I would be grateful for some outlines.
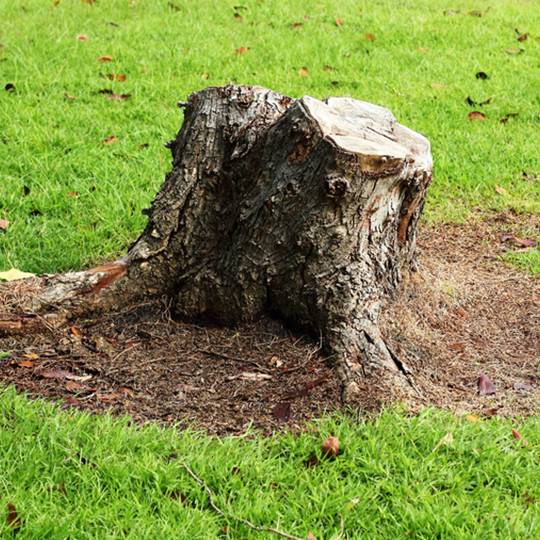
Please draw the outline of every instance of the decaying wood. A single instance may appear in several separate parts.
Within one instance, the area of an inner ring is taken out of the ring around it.
[[[326,350],[332,357],[342,381],[345,401],[361,401],[363,386],[375,384],[394,392],[406,392],[412,375],[386,345],[377,324],[381,303],[394,291],[413,259],[417,224],[431,177],[432,162],[429,143],[424,137],[399,124],[387,109],[348,98],[331,98],[323,102],[310,97],[294,100],[261,87],[212,87],[191,95],[186,103],[184,123],[176,139],[168,144],[173,157],[172,168],[148,212],[148,225],[123,260],[90,270],[46,278],[30,309],[34,312],[57,310],[72,312],[118,309],[122,304],[164,294],[171,298],[176,317],[191,319],[211,319],[228,325],[253,319],[268,311],[288,324],[322,338]]]

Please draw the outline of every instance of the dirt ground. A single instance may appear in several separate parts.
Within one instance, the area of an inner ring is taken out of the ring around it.
[[[204,327],[171,320],[166,306],[159,303],[136,306],[126,311],[95,320],[76,320],[68,327],[41,335],[0,338],[0,351],[10,352],[0,359],[0,385],[13,385],[30,395],[62,400],[63,406],[121,414],[126,413],[138,421],[155,420],[167,424],[194,425],[216,434],[239,433],[251,425],[269,433],[280,428],[299,429],[305,421],[340,407],[338,384],[317,343],[308,337],[293,334],[272,318],[237,328]],[[414,411],[425,405],[441,406],[456,411],[487,415],[526,415],[538,412],[540,400],[540,279],[525,274],[501,261],[501,255],[509,249],[521,249],[519,239],[540,234],[540,218],[507,213],[480,217],[466,225],[424,225],[419,233],[417,269],[406,281],[398,296],[385,308],[382,324],[386,338],[400,358],[412,369],[420,394],[407,405]],[[495,384],[496,394],[479,396],[478,379],[483,373]]]

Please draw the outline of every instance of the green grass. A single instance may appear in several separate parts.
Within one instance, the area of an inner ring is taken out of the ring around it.
[[[339,532],[342,517],[347,538],[484,539],[537,538],[540,512],[540,419],[534,418],[515,424],[501,418],[475,422],[431,410],[410,418],[396,412],[387,412],[372,422],[325,419],[300,436],[284,434],[273,437],[212,438],[190,431],[131,426],[129,420],[60,411],[54,406],[40,401],[30,401],[11,390],[0,393],[0,497],[1,505],[14,504],[22,523],[20,539],[101,538],[256,539],[270,536],[251,531],[233,520],[225,520],[210,509],[206,495],[179,464],[186,462],[214,491],[217,504],[229,515],[235,515],[261,525],[273,525],[305,539],[309,530],[319,539],[328,539]],[[304,462],[330,432],[338,436],[345,452],[339,457],[307,469]],[[513,438],[511,429],[516,426],[528,440],[528,447]],[[435,448],[448,431],[453,434],[455,442]],[[2,517],[0,529],[3,539],[12,537]]]
[[[144,225],[141,209],[149,204],[169,165],[169,152],[161,145],[174,136],[182,120],[174,102],[203,87],[229,83],[260,84],[293,96],[348,95],[390,107],[403,123],[427,135],[432,141],[436,171],[427,206],[430,219],[466,219],[471,208],[480,205],[485,209],[513,208],[520,212],[540,212],[538,132],[540,128],[538,82],[540,71],[540,14],[536,0],[452,0],[383,0],[378,2],[245,0],[236,11],[243,20],[234,17],[237,0],[201,1],[99,0],[92,4],[71,0],[3,0],[0,4],[0,218],[11,220],[11,228],[0,236],[0,270],[11,266],[38,272],[79,268],[122,252]],[[132,95],[125,102],[112,102],[97,91],[105,88]],[[487,121],[468,122],[467,113],[476,108],[486,113]],[[540,271],[540,255],[536,250],[525,264]],[[478,102],[491,98],[490,104],[475,108],[464,103],[467,95]],[[125,82],[108,81],[104,74],[125,73]],[[518,42],[515,29],[531,34],[526,41]],[[96,62],[100,55],[111,55],[114,61],[103,64]],[[118,142],[106,146],[99,142],[113,134]],[[498,120],[508,113],[519,113],[504,125]],[[506,54],[508,48],[523,48],[521,55]],[[477,71],[487,72],[489,80],[476,79]],[[249,52],[236,56],[235,49],[248,46]],[[7,82],[15,85],[14,93],[3,90]],[[308,77],[301,77],[297,71],[307,66]],[[507,194],[497,194],[495,186],[505,187]],[[81,33],[90,37],[86,42],[75,39]],[[472,9],[486,13],[480,17],[469,14]],[[373,33],[375,41],[365,39],[364,33]]]

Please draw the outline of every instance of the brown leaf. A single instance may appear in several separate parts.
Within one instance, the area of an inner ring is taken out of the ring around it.
[[[119,393],[113,392],[106,394],[99,394],[97,397],[99,400],[105,403],[112,403],[116,402],[121,399],[122,396]]]
[[[6,522],[8,526],[15,532],[20,529],[22,525],[22,521],[17,512],[16,508],[14,504],[9,501],[6,506],[7,510]]]
[[[479,395],[492,395],[496,393],[496,389],[494,384],[492,382],[486,375],[482,373],[479,377],[477,382]]]
[[[334,458],[338,456],[340,452],[340,446],[339,439],[334,436],[329,436],[323,443],[321,447],[322,454],[330,458]]]
[[[300,77],[307,77],[308,75],[308,68],[304,66],[299,69],[298,73]]]
[[[374,34],[369,32],[365,33],[364,32],[363,36],[365,40],[373,42],[376,38]]]
[[[100,63],[104,63],[109,62],[113,60],[113,57],[109,55],[102,55],[97,58],[97,61]]]
[[[518,42],[523,42],[527,40],[529,36],[529,34],[528,32],[524,33],[519,33],[519,32],[516,28],[516,33],[518,34],[517,39]]]
[[[512,435],[516,440],[520,440],[522,439],[522,435],[521,434],[517,429],[513,428],[512,427],[512,432],[511,430]]]
[[[492,407],[491,408],[487,408],[482,411],[483,415],[487,417],[493,417],[497,415],[499,407]]]
[[[106,74],[106,78],[110,80],[121,82],[124,82],[126,79],[126,74],[120,73],[108,73],[110,74]]]
[[[515,56],[523,53],[525,49],[514,47],[510,48],[508,48],[504,51],[509,55],[511,55]]]
[[[336,70],[330,65],[324,65],[323,68],[324,71],[327,72],[332,72]]]
[[[436,82],[432,82],[434,83],[431,83],[431,88],[439,90],[445,88],[445,85],[441,83]]]
[[[289,420],[291,412],[291,402],[280,402],[273,407],[272,413],[275,418],[280,421],[285,421]]]
[[[30,360],[24,360],[16,362],[16,365],[20,367],[30,368],[34,367],[34,362]]]
[[[77,40],[82,41],[87,41],[89,39],[87,35],[83,34],[78,34],[76,37]]]
[[[514,237],[513,242],[520,247],[528,248],[532,247],[536,247],[537,243],[538,242],[534,239],[530,238],[526,238]]]
[[[107,96],[107,99],[110,100],[116,100],[121,101],[126,100],[132,95],[128,93],[123,93],[117,94],[119,93],[114,93],[112,94]]]
[[[243,18],[240,13],[236,12],[235,12],[233,16],[237,22],[242,22],[243,20]]]
[[[448,345],[448,348],[453,351],[459,353],[461,353],[465,351],[465,343],[461,342],[456,342]]]
[[[235,54],[238,56],[242,55],[248,52],[250,49],[249,47],[245,47],[243,46],[236,49],[235,50]]]
[[[339,18],[335,18],[335,25],[339,27],[343,25],[344,23],[344,21],[343,20]]]
[[[507,190],[506,189],[502,187],[497,185],[496,187],[495,185],[495,190],[498,194],[503,195],[507,194]]]
[[[482,121],[486,120],[486,116],[484,113],[477,111],[472,111],[468,113],[467,117],[469,121]]]
[[[77,192],[71,191],[67,193],[68,197],[76,199],[79,197],[79,193]]]
[[[64,386],[66,390],[71,392],[79,390],[83,388],[83,385],[75,381],[69,380],[67,380]]]
[[[100,142],[103,144],[110,144],[114,143],[118,141],[118,137],[112,135],[107,137]]]
[[[291,28],[296,29],[297,29],[303,26],[303,23],[301,22],[295,22],[291,24]]]
[[[70,334],[74,336],[75,337],[79,338],[82,336],[82,332],[80,330],[77,326],[71,326],[69,329]]]
[[[0,219],[0,230],[4,230],[4,231],[8,229],[10,224],[10,222],[9,221],[4,219]]]
[[[74,374],[66,370],[59,369],[53,370],[49,370],[44,369],[35,373],[42,378],[53,379],[57,379],[62,380],[64,379],[83,382],[89,380],[93,377],[91,375],[87,375],[81,376]]]

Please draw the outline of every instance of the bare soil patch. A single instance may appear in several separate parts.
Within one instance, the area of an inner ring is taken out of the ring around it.
[[[166,306],[158,303],[135,306],[127,311],[94,320],[75,320],[70,326],[41,335],[0,338],[0,351],[10,351],[0,362],[0,385],[12,384],[31,395],[62,399],[64,406],[129,415],[136,420],[195,425],[218,434],[243,432],[250,424],[268,433],[278,428],[299,429],[305,421],[340,407],[339,387],[332,371],[314,339],[292,333],[270,318],[237,328],[200,326],[171,320]],[[525,415],[537,412],[540,395],[540,279],[525,274],[500,261],[500,256],[509,246],[508,234],[520,238],[524,229],[540,231],[540,218],[505,214],[483,217],[466,225],[444,224],[423,227],[420,233],[418,267],[382,316],[385,335],[400,358],[413,370],[420,394],[409,405],[413,411],[425,405],[441,406],[455,411],[489,415]],[[478,396],[477,381],[482,372],[495,383],[495,395]],[[0,285],[0,296],[7,309],[11,298]],[[20,290],[18,294],[31,294],[31,290]]]

